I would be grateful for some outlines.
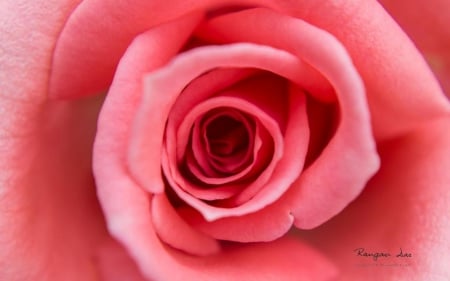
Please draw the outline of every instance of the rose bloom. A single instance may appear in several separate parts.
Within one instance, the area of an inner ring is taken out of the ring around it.
[[[0,279],[9,281],[36,280],[99,280],[108,281],[177,280],[449,280],[450,240],[450,105],[444,92],[449,93],[450,37],[449,2],[444,0],[422,1],[323,1],[227,0],[193,1],[3,0],[0,6]]]

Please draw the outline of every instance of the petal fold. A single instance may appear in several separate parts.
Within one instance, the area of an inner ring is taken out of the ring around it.
[[[152,200],[153,202],[151,212],[155,230],[159,237],[166,243],[177,249],[184,251],[191,254],[202,256],[214,254],[220,252],[220,246],[217,240],[197,231],[185,222],[177,213],[164,194],[159,194],[154,196]]]

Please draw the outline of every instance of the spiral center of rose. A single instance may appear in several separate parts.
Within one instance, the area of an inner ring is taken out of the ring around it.
[[[237,120],[227,115],[222,116],[218,117],[210,122],[206,128],[206,136],[205,140],[208,144],[208,148],[213,155],[221,157],[222,156],[229,156],[242,151],[245,151],[248,146],[249,142],[249,138],[247,130],[243,124]]]
[[[212,110],[199,119],[200,126],[199,137],[196,133],[195,128],[193,138],[202,137],[202,146],[207,151],[202,151],[207,157],[207,161],[215,171],[220,174],[227,175],[235,173],[248,164],[250,150],[252,149],[251,136],[254,135],[254,127],[249,119],[241,111],[231,108],[224,107]]]
[[[270,178],[283,153],[283,139],[282,132],[286,129],[284,114],[287,104],[287,95],[278,95],[275,99],[273,93],[286,88],[285,80],[272,74],[251,69],[222,69],[210,72],[194,80],[183,92],[173,107],[166,127],[165,138],[166,147],[162,167],[168,182],[178,196],[192,204],[206,204],[209,208],[230,209],[245,203],[259,192]],[[228,76],[232,78],[231,85],[220,86],[211,91],[202,83],[210,81],[211,77],[216,81]],[[234,79],[239,79],[237,83]]]

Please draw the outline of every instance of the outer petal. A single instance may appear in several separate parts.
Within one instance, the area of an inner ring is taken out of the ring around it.
[[[78,1],[0,1],[0,179],[0,279],[9,281],[40,280],[59,281],[96,280],[96,274],[92,258],[98,242],[106,233],[96,199],[90,164],[90,152],[95,130],[94,126],[99,106],[99,100],[86,100],[75,103],[61,102],[46,102],[49,64],[56,39],[65,19]]]
[[[5,137],[0,140],[0,150],[2,154],[0,170],[0,278],[4,280],[18,281],[29,280],[69,281],[86,280],[96,280],[95,266],[93,257],[101,240],[107,235],[101,211],[95,196],[95,186],[91,171],[91,149],[95,131],[95,122],[101,101],[97,99],[74,103],[62,102],[51,103],[42,108],[46,112],[39,115],[28,112],[27,119],[31,130],[25,136],[18,130],[6,132],[18,135]],[[21,108],[21,103],[17,101],[16,108]],[[24,103],[24,110],[28,106]]]
[[[175,250],[165,244],[157,237],[150,214],[151,204],[145,192],[133,182],[123,178],[120,182],[116,181],[113,192],[105,192],[101,197],[110,232],[125,246],[131,256],[135,260],[144,276],[150,280],[197,280],[201,281],[214,280],[271,280],[276,281],[299,280],[327,280],[336,274],[335,269],[331,263],[321,257],[319,253],[297,240],[286,237],[271,243],[231,245],[216,255],[204,257],[191,256]]]
[[[54,55],[52,69],[52,75],[50,83],[50,96],[58,98],[74,97],[94,94],[107,88],[111,83],[115,69],[120,59],[131,42],[138,35],[158,25],[181,17],[195,11],[214,4],[207,1],[154,1],[140,0],[107,2],[95,0],[83,0],[68,20],[60,36]],[[217,4],[225,0],[219,0]]]
[[[290,1],[255,0],[241,0],[240,6],[267,6],[277,11],[301,18],[334,34],[348,49],[367,87],[369,105],[373,115],[373,121],[376,138],[385,138],[412,128],[419,122],[438,116],[443,112],[450,110],[434,78],[417,51],[402,31],[375,0],[364,1],[346,0],[333,1],[329,0],[317,2],[308,0]],[[55,97],[72,97],[82,94],[88,94],[107,87],[112,79],[114,68],[132,38],[141,31],[195,10],[216,11],[223,7],[230,7],[226,0],[191,1],[175,0],[168,2],[136,0],[131,4],[127,1],[110,3],[94,0],[84,0],[70,19],[62,33],[55,55],[53,70],[54,75],[74,78],[61,85],[55,78],[51,85],[51,95]],[[135,24],[129,24],[127,29],[117,28],[123,20],[127,22],[127,18],[131,19],[138,18]],[[98,26],[98,11],[103,12],[102,17],[106,25]],[[103,41],[95,44],[103,48],[90,48],[95,40]],[[100,77],[92,74],[92,69],[99,69]],[[159,11],[151,19],[149,11]],[[113,48],[105,53],[104,48]],[[76,69],[78,73],[70,73]]]
[[[199,232],[186,223],[177,213],[174,208],[170,203],[165,194],[159,194],[152,197],[152,207],[151,212],[155,230],[162,240],[173,247],[191,254],[198,255],[208,255],[218,253],[220,250],[219,242],[209,236]]]
[[[124,248],[113,239],[109,238],[104,241],[102,246],[98,254],[98,267],[99,271],[100,281],[153,281],[143,277],[136,264],[129,256]]]
[[[203,258],[189,256],[165,247],[157,240],[153,240],[154,236],[147,236],[155,242],[140,249],[135,248],[131,249],[133,254],[139,254],[137,261],[146,279],[151,281],[168,280],[178,281],[187,280],[193,280],[206,281],[210,280],[225,281],[245,281],[249,280],[268,281],[293,281],[302,280],[321,281],[332,280],[337,274],[336,268],[327,260],[323,259],[316,251],[292,237],[285,237],[275,242],[258,244],[247,244],[242,247],[230,244],[223,253],[214,256]],[[106,272],[105,276],[117,277],[122,275],[126,280],[135,281],[142,280],[127,251],[115,242],[111,241],[106,244],[103,253],[106,257],[103,266],[111,270],[119,261],[124,268],[119,267],[116,275]],[[149,261],[151,257],[153,262],[142,265],[141,260]]]
[[[179,211],[181,216],[195,228],[217,239],[244,243],[251,242],[269,242],[279,238],[286,234],[291,228],[295,219],[290,213],[288,206],[271,205],[259,211],[242,216],[228,217],[209,222],[205,220],[203,216],[191,208],[181,208]]]
[[[377,139],[391,136],[414,127],[417,122],[428,119],[450,110],[436,82],[417,51],[398,27],[374,0],[364,1],[324,1],[318,2],[306,0],[295,1],[249,0],[241,0],[240,5],[268,6],[278,11],[298,17],[327,30],[339,38],[349,51],[367,86],[369,105],[374,117],[373,122]],[[174,0],[167,2],[136,0],[131,6],[127,1],[113,4],[95,0],[84,0],[70,19],[62,33],[54,59],[53,74],[62,77],[73,77],[65,83],[58,85],[58,79],[53,79],[51,85],[51,95],[55,97],[72,97],[82,94],[88,94],[107,87],[111,81],[115,66],[132,38],[141,31],[195,10],[213,11],[228,5],[226,0],[202,1],[188,1]],[[127,18],[138,18],[135,24],[130,24],[128,29],[116,28]],[[102,11],[105,24],[101,29],[98,25],[98,11]],[[92,41],[103,41],[95,44],[103,48],[91,48]],[[158,11],[157,15],[150,19],[148,11]],[[92,75],[92,69],[96,69],[101,75]],[[104,48],[113,48],[105,53]],[[410,67],[412,61],[416,67]],[[78,73],[71,73],[75,68]]]
[[[123,67],[119,67],[115,80],[111,87],[101,113],[94,154],[94,166],[97,177],[103,177],[107,178],[118,170],[121,171],[116,175],[120,177],[128,175],[126,159],[126,154],[132,122],[137,107],[141,98],[142,91],[141,82],[144,74],[166,63],[182,46],[190,33],[198,18],[195,14],[182,19],[156,28],[138,37],[130,47],[129,51],[122,61]],[[152,179],[151,190],[155,192],[161,192],[164,187],[160,172],[160,162],[153,162],[153,166],[157,166],[158,170],[150,169],[151,173],[147,175]],[[99,190],[111,188],[106,183],[104,187],[99,185]],[[156,139],[153,135],[149,141],[162,139],[162,135]],[[155,127],[164,126],[160,121]],[[166,36],[175,32],[178,36]],[[158,56],[153,55],[158,52]]]
[[[148,194],[140,193],[134,196],[140,189],[136,188],[128,173],[125,156],[128,142],[128,136],[135,108],[141,94],[140,84],[143,73],[158,67],[163,64],[180,49],[184,42],[197,18],[196,15],[192,15],[173,23],[163,25],[137,38],[130,47],[132,56],[124,56],[122,63],[129,67],[118,71],[116,75],[116,79],[103,106],[99,121],[94,149],[93,161],[98,197],[101,203],[109,227],[113,235],[117,235],[117,228],[122,236],[126,231],[127,223],[142,220],[143,229],[146,229],[146,224],[151,222],[150,208],[144,204],[148,202]],[[176,32],[178,41],[165,35],[172,32]],[[132,232],[130,238],[133,239],[133,235],[140,236]],[[131,207],[138,208],[137,212]],[[158,53],[157,57],[152,55]]]
[[[446,0],[434,0],[426,1],[414,0],[408,1],[407,5],[399,1],[385,0],[380,0],[383,5],[413,40],[422,52],[439,79],[446,93],[450,98],[450,6],[450,2]]]
[[[429,123],[406,135],[394,140],[380,144],[380,153],[382,164],[380,172],[373,178],[359,198],[337,217],[317,229],[304,234],[334,260],[338,262],[343,272],[342,280],[378,280],[397,281],[448,280],[450,276],[450,269],[447,264],[450,259],[450,172],[450,116],[444,119]],[[394,256],[387,258],[379,258],[376,263],[373,259],[355,255],[354,249],[362,247],[371,252],[389,252]],[[412,253],[412,258],[399,258],[395,257],[400,251]]]
[[[373,0],[361,1],[356,0],[320,1],[299,0],[301,1],[279,1],[280,9],[287,13],[301,18],[318,27],[328,31],[339,39],[349,52],[354,63],[365,83],[375,137],[381,140],[404,132],[414,128],[420,123],[436,118],[450,111],[450,106],[442,92],[435,78],[418,51],[409,39],[377,2]]]
[[[198,1],[172,0],[163,2],[142,0],[106,2],[95,0],[84,0],[77,8],[68,20],[66,25],[62,31],[55,52],[52,68],[52,78],[50,82],[50,95],[55,98],[70,98],[94,94],[108,87],[112,80],[117,64],[134,37],[145,31],[168,21],[176,19],[190,13],[200,11],[204,13],[219,11],[223,8],[230,8],[265,5],[276,7],[277,1],[271,0],[240,0],[238,6],[230,4],[228,0],[204,0]],[[330,99],[330,96],[324,96],[325,99]],[[97,20],[102,17],[102,21]]]
[[[165,22],[182,17],[195,9],[186,9],[182,12],[177,9],[172,12],[164,11],[157,1],[119,1],[109,2],[93,0],[88,0],[81,3],[69,18],[59,38],[54,54],[50,84],[50,96],[55,97],[74,97],[94,94],[107,88],[111,83],[117,64],[127,48],[136,36],[152,27]],[[173,36],[166,35],[170,38],[177,39],[178,35],[175,31]],[[167,37],[163,42],[169,44]],[[172,17],[174,13],[178,17]]]
[[[72,0],[56,1],[58,0],[28,2],[21,0],[17,1],[0,1],[0,51],[0,93],[2,100],[1,107],[14,109],[12,105],[6,104],[12,101],[26,101],[31,103],[44,101],[47,95],[50,64],[52,53],[60,31],[64,27],[64,22],[72,10],[81,0]],[[25,116],[29,114],[9,114],[1,109],[2,114],[1,123],[6,122],[6,116]]]

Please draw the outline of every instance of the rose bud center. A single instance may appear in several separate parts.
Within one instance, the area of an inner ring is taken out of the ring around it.
[[[230,174],[235,172],[243,168],[243,166],[248,165],[250,153],[253,148],[253,143],[250,139],[254,132],[254,127],[241,112],[230,108],[221,108],[213,111],[202,118],[201,122],[203,126],[201,130],[206,152],[208,156],[208,160],[219,173]]]

